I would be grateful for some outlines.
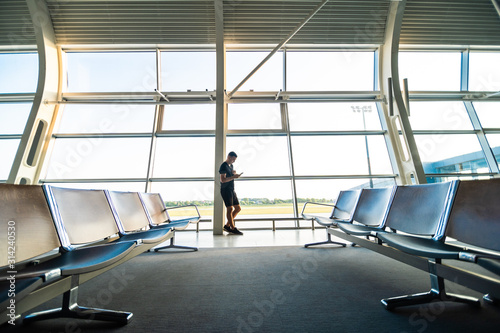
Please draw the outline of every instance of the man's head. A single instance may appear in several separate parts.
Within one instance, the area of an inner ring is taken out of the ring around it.
[[[237,157],[237,154],[233,151],[229,152],[229,153],[227,157],[227,161],[232,164],[233,163],[234,163]]]

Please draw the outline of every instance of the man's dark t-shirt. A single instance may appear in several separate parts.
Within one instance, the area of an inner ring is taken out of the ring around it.
[[[219,174],[225,174],[226,176],[226,178],[231,177],[233,174],[233,165],[229,166],[227,162],[223,162],[220,167],[219,170]],[[221,191],[224,190],[234,190],[234,180],[231,180],[231,181],[223,183],[221,183]]]

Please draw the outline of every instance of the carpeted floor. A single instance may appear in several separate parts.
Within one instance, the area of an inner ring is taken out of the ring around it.
[[[337,248],[269,247],[237,248],[201,249],[197,252],[157,253],[146,253],[80,286],[79,305],[134,312],[133,320],[124,327],[96,321],[60,319],[37,322],[30,325],[2,326],[2,332],[251,332],[486,332],[496,332],[500,324],[500,309],[484,303],[482,309],[474,309],[466,305],[449,303],[435,303],[425,306],[401,308],[392,312],[385,310],[379,300],[386,297],[426,291],[431,287],[426,273],[362,248],[357,247]],[[448,291],[479,297],[483,295],[447,281]],[[41,305],[37,310],[60,307],[61,297]]]

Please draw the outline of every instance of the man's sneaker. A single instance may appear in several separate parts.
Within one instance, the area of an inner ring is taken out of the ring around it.
[[[240,231],[235,227],[236,228],[234,228],[230,231],[234,234],[238,235],[242,235],[244,234]]]
[[[224,224],[223,230],[229,233],[232,233],[232,230],[229,226],[225,225]]]

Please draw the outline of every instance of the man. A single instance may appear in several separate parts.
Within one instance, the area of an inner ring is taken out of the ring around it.
[[[227,232],[231,234],[243,235],[244,234],[235,227],[234,219],[241,210],[238,199],[234,190],[234,179],[240,178],[241,174],[236,174],[236,171],[233,170],[233,164],[237,158],[237,154],[235,152],[231,151],[228,155],[226,160],[221,165],[219,170],[221,187],[221,195],[224,201],[226,208],[227,223],[225,224],[223,229]]]

